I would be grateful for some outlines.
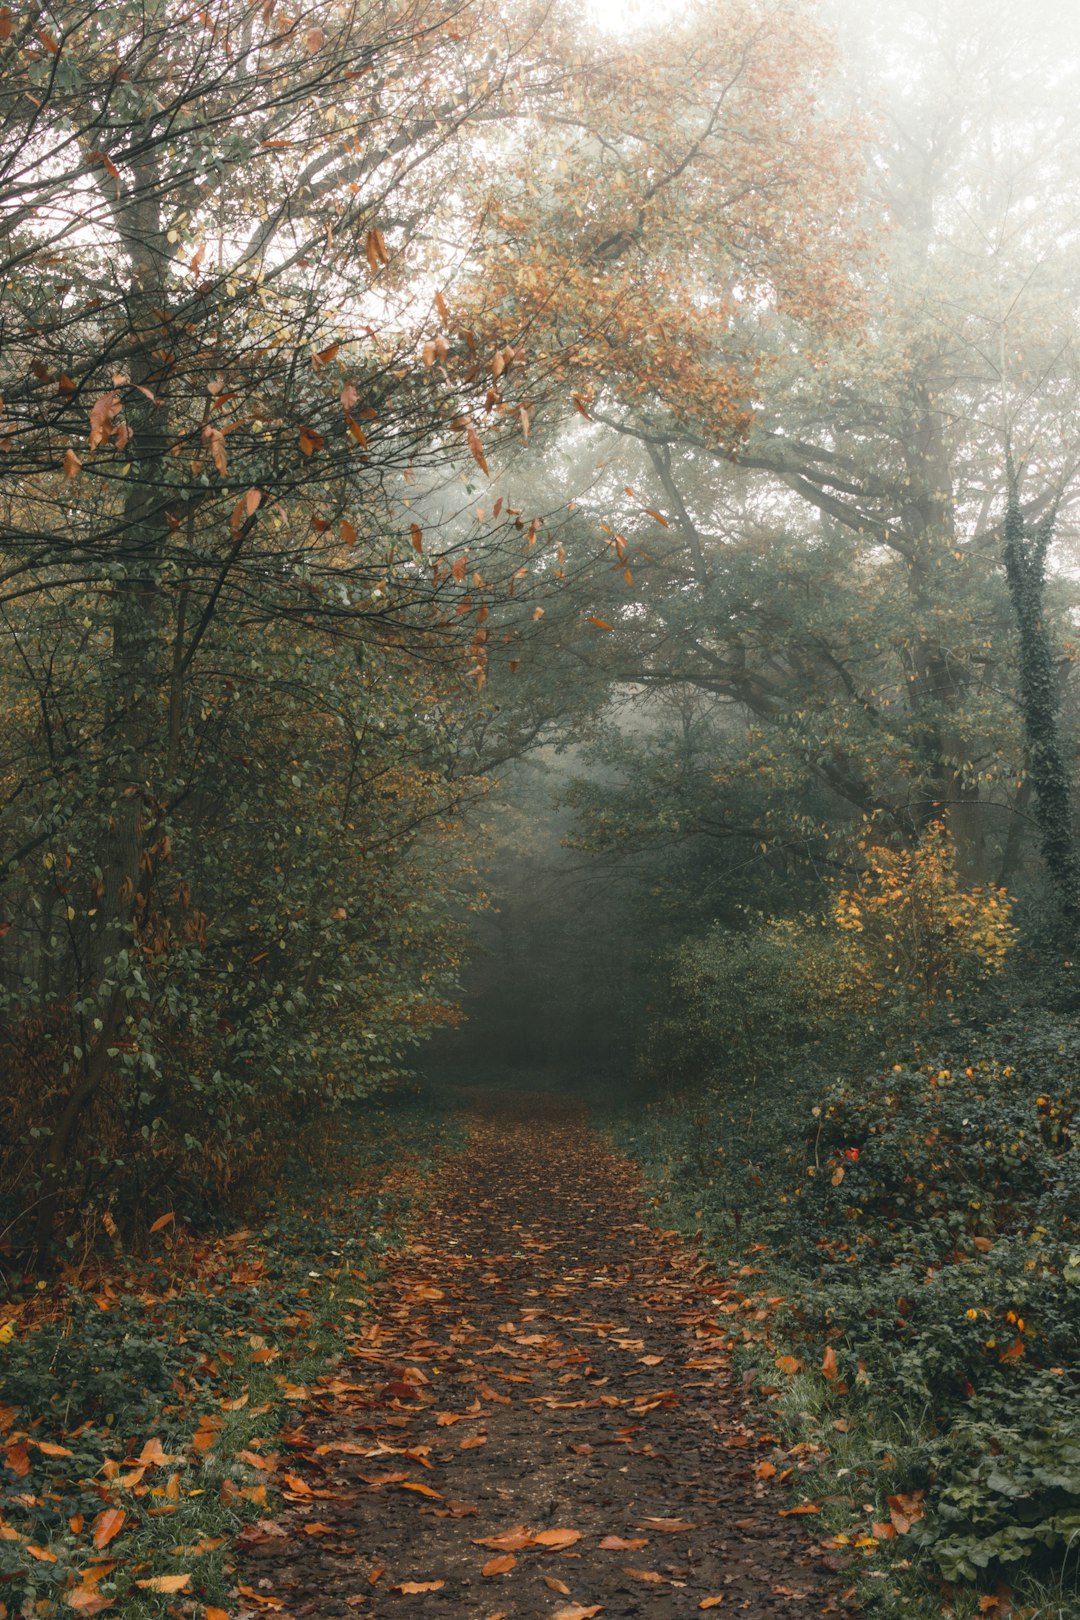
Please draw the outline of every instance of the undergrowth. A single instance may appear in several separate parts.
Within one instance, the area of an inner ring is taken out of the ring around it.
[[[742,1087],[731,1077],[618,1116],[612,1127],[620,1146],[643,1164],[659,1223],[697,1235],[719,1265],[752,1260],[768,1293],[783,1297],[766,1329],[766,1368],[760,1342],[744,1350],[793,1434],[822,1443],[829,1455],[817,1494],[839,1504],[823,1516],[834,1561],[857,1572],[864,1605],[877,1616],[1020,1614],[1052,1620],[1080,1615],[1080,1164],[1076,1141],[1080,1094],[1080,1023],[1072,1016],[1045,1013],[968,1028],[955,1019],[902,1060],[829,1077],[809,1062]]]
[[[371,1286],[424,1190],[424,1177],[436,1145],[453,1145],[458,1126],[431,1102],[404,1098],[340,1117],[334,1139],[322,1143],[317,1157],[288,1164],[267,1207],[242,1230],[199,1239],[167,1220],[154,1239],[158,1255],[89,1257],[50,1286],[13,1287],[0,1316],[0,1616],[114,1612],[139,1620],[180,1612],[215,1617],[232,1583],[229,1546],[247,1521],[266,1514],[280,1446],[301,1403],[328,1385]]]

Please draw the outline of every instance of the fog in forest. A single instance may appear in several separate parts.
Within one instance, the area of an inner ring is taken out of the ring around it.
[[[367,1562],[347,1603],[367,1614],[428,1593],[451,1617],[540,1567],[563,1620],[639,1611],[627,1580],[645,1583],[658,1620],[727,1602],[724,1565],[608,1568],[582,1560],[695,1531],[723,1543],[719,1496],[658,1503],[647,1492],[708,1489],[663,1471],[687,1450],[702,1479],[735,1478],[754,1535],[728,1608],[799,1612],[1076,1620],[1080,1516],[1080,1185],[1074,1131],[1080,1103],[1080,7],[1051,0],[304,0],[121,0],[101,6],[0,5],[0,1469],[0,1617],[100,1612],[222,1620],[226,1601],[292,1611],[227,1559],[311,1540],[287,1600],[312,1615],[331,1586],[306,1483],[274,1505],[276,1459],[343,1395],[392,1415],[364,1456],[408,1456],[415,1475],[359,1476],[391,1541],[411,1491],[447,1570]],[[600,1425],[535,1476],[595,1482],[618,1444],[626,1520],[579,1530],[573,1499],[524,1500],[465,1541],[456,1521],[504,1500],[486,1430],[453,1451],[481,1404],[502,1463],[551,1410]],[[475,1354],[530,1356],[546,1395],[503,1447],[512,1394],[427,1390],[494,1274],[515,1312]],[[521,1329],[548,1308],[508,1273],[528,1250],[554,1299],[573,1277],[596,1364]],[[590,1297],[655,1270],[673,1338],[653,1353],[653,1295]],[[348,1381],[368,1353],[382,1382]]]

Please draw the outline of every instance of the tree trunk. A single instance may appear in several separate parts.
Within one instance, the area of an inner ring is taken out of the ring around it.
[[[1017,480],[1011,476],[1005,527],[1004,564],[1019,637],[1019,700],[1028,755],[1028,772],[1035,796],[1034,812],[1046,874],[1054,891],[1065,944],[1072,948],[1080,938],[1080,859],[1073,832],[1070,776],[1065,761],[1058,720],[1059,686],[1045,618],[1045,564],[1056,521],[1053,514],[1032,530],[1025,523],[1020,506]]]

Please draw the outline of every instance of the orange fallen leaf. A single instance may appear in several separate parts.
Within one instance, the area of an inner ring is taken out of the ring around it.
[[[268,1595],[260,1593],[248,1586],[238,1582],[238,1591],[244,1596],[264,1607],[272,1609],[281,1609],[285,1607],[284,1600]]]
[[[816,1514],[820,1512],[820,1508],[817,1504],[809,1503],[802,1503],[793,1508],[784,1510],[780,1510],[780,1516],[794,1516],[808,1514]]]
[[[611,1550],[639,1550],[649,1545],[646,1537],[630,1538],[624,1538],[613,1534],[604,1537],[599,1544],[602,1549]]]
[[[481,1574],[486,1578],[491,1578],[508,1573],[517,1565],[517,1557],[512,1553],[504,1553],[489,1560],[482,1568]]]
[[[142,1589],[165,1593],[171,1593],[185,1590],[190,1585],[192,1577],[190,1572],[181,1574],[159,1576],[135,1581],[135,1585]]]
[[[98,1514],[93,1522],[92,1532],[94,1544],[100,1551],[121,1531],[127,1516],[123,1509],[112,1508],[104,1510]]]
[[[486,1445],[488,1438],[486,1434],[474,1436],[465,1438],[459,1445],[459,1450],[466,1450],[475,1449]]]
[[[445,1580],[439,1579],[434,1581],[422,1582],[403,1582],[396,1585],[393,1589],[409,1595],[425,1593],[442,1589],[445,1585]]]
[[[545,1586],[550,1590],[564,1596],[570,1596],[570,1587],[564,1582],[550,1575],[545,1575],[543,1578]]]
[[[561,1548],[570,1546],[582,1539],[582,1532],[570,1529],[553,1529],[539,1532],[532,1538],[535,1544],[550,1548]]]
[[[534,1541],[532,1534],[525,1527],[519,1526],[487,1538],[473,1538],[475,1545],[491,1548],[502,1551],[517,1551],[532,1545]]]
[[[169,1211],[156,1219],[150,1226],[149,1231],[151,1234],[155,1234],[163,1229],[175,1220],[175,1211]]]
[[[688,1521],[672,1518],[644,1518],[639,1524],[638,1528],[664,1532],[670,1532],[675,1533],[696,1530],[699,1526]]]
[[[659,1584],[664,1583],[665,1579],[659,1572],[650,1570],[642,1570],[631,1567],[624,1567],[623,1574],[646,1583]]]
[[[788,1355],[776,1357],[776,1364],[779,1370],[788,1375],[793,1376],[803,1370],[804,1363],[799,1358]]]
[[[773,1478],[777,1471],[775,1465],[767,1460],[763,1460],[756,1465],[754,1471],[756,1478],[763,1480]]]
[[[442,1500],[442,1494],[436,1490],[420,1482],[404,1480],[399,1482],[399,1487],[434,1499]]]
[[[705,1598],[698,1605],[699,1610],[710,1610],[719,1606],[726,1600],[723,1594],[722,1594]]]
[[[93,1585],[83,1584],[67,1592],[65,1600],[68,1607],[83,1615],[92,1615],[100,1613],[113,1606],[115,1600],[103,1596]],[[214,1620],[208,1609],[207,1620]]]

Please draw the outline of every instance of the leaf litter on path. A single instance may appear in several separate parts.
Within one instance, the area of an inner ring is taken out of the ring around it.
[[[721,1279],[675,1236],[648,1227],[634,1168],[588,1131],[575,1104],[536,1098],[490,1100],[474,1111],[467,1150],[444,1166],[437,1201],[390,1265],[332,1390],[300,1411],[285,1441],[290,1491],[275,1534],[241,1548],[242,1591],[262,1594],[239,1613],[254,1616],[269,1596],[288,1620],[420,1614],[455,1620],[570,1620],[638,1616],[661,1620],[722,1608],[754,1617],[847,1613],[835,1580],[836,1563],[805,1531],[814,1507],[792,1490],[809,1463],[795,1454],[783,1471],[760,1467],[779,1447],[729,1366],[737,1343],[763,1341],[763,1366],[775,1364],[767,1333],[768,1302],[753,1293],[754,1267]],[[647,1566],[625,1559],[649,1547]]]

